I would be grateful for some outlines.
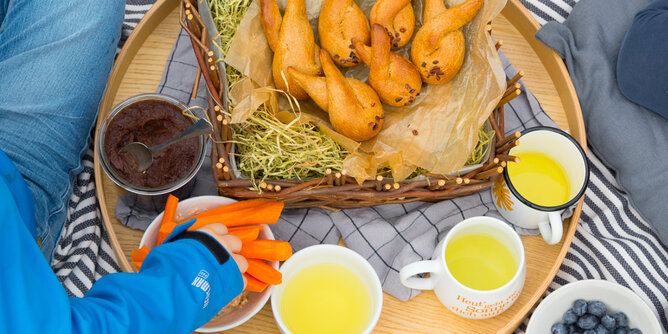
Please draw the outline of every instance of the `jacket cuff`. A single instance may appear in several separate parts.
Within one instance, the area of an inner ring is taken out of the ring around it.
[[[185,239],[191,239],[199,242],[207,248],[215,257],[220,265],[222,265],[227,262],[230,258],[230,256],[226,249],[213,237],[206,233],[194,231],[186,231],[179,234],[169,241],[170,242]]]

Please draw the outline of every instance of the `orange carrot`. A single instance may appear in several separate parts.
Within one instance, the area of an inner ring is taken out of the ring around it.
[[[137,272],[139,272],[141,267],[142,263],[141,261],[137,262],[139,261],[132,261],[132,264],[135,268]]]
[[[173,222],[169,222],[162,224],[158,233],[158,238],[156,246],[162,244],[164,241],[171,233],[178,224]]]
[[[270,261],[286,261],[292,254],[292,248],[288,242],[276,240],[256,240],[243,243],[239,254],[249,259],[260,259]]]
[[[251,225],[247,226],[233,227],[228,228],[228,232],[235,232],[249,230],[255,230],[262,231],[264,227],[260,225]]]
[[[259,233],[263,228],[262,226],[249,226],[247,227],[242,227],[232,228],[228,229],[228,234],[237,236],[243,242],[241,243],[251,241],[258,239]]]
[[[244,278],[245,276],[247,280],[247,284],[245,290],[251,291],[254,292],[261,292],[265,290],[268,285],[267,283],[262,282],[258,280],[252,276],[246,273],[244,273]]]
[[[158,235],[158,240],[156,245],[160,245],[164,240],[171,232],[176,225],[173,223],[179,199],[176,197],[170,194],[167,200]]]
[[[174,220],[177,207],[179,199],[171,194],[168,197],[165,208],[163,217],[161,223],[162,224],[163,224],[167,222],[173,222]]]
[[[281,284],[282,280],[282,276],[281,272],[277,270],[268,264],[264,261],[255,259],[247,259],[248,265],[247,273],[260,281],[268,284],[275,285]]]
[[[148,254],[150,250],[145,246],[140,247],[142,248],[135,248],[131,253],[132,260],[135,262],[141,262],[145,259]]]
[[[283,202],[271,201],[264,201],[263,204],[231,212],[227,212],[200,217],[188,230],[191,231],[213,223],[221,223],[229,227],[240,226],[254,224],[272,224],[276,223],[283,209]]]
[[[240,201],[226,205],[218,207],[199,213],[192,217],[187,220],[198,218],[225,213],[232,212],[254,207],[258,207],[263,205],[269,202],[274,202],[267,199],[252,199],[250,200]]]

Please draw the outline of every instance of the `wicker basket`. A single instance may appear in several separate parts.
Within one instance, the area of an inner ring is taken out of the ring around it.
[[[503,138],[504,105],[520,93],[516,83],[522,76],[522,72],[507,82],[507,90],[496,109],[491,112],[488,121],[496,134],[490,143],[489,156],[480,167],[474,169],[461,176],[455,176],[427,173],[418,178],[397,182],[390,178],[381,177],[358,184],[352,177],[345,175],[345,171],[324,171],[325,177],[308,180],[255,181],[245,178],[239,178],[234,171],[230,158],[233,147],[230,142],[222,143],[230,140],[232,132],[229,121],[221,109],[227,111],[227,86],[225,72],[212,61],[213,50],[210,49],[210,35],[197,7],[199,2],[192,0],[182,0],[180,6],[180,23],[190,37],[195,55],[205,80],[209,104],[208,115],[213,122],[215,142],[212,146],[211,159],[211,170],[220,195],[237,198],[270,198],[284,201],[286,207],[293,208],[318,207],[332,210],[373,206],[381,204],[402,203],[417,201],[436,201],[468,195],[491,186],[506,164],[513,157],[506,155],[509,149],[516,145],[519,133]],[[264,191],[260,193],[252,189],[253,184],[259,184]],[[206,2],[199,8],[208,11]],[[491,33],[491,24],[486,27]]]

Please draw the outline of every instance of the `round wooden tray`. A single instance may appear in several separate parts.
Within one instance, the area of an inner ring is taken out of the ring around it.
[[[566,221],[564,226],[565,234],[561,243],[551,246],[547,245],[540,236],[522,236],[526,252],[527,274],[525,286],[517,302],[506,312],[494,318],[485,320],[469,320],[456,316],[439,303],[433,292],[427,291],[407,302],[403,302],[385,293],[383,312],[374,333],[511,333],[523,320],[548,287],[559,268],[571,243],[577,224]],[[525,72],[524,81],[529,89],[535,94],[545,110],[562,129],[566,129],[586,148],[586,140],[581,111],[574,88],[564,64],[556,54],[544,46],[533,37],[539,26],[533,18],[517,0],[510,0],[501,15],[493,21],[493,37],[497,40],[504,40],[502,50],[514,65]],[[108,82],[107,89],[101,103],[97,129],[99,130],[101,121],[115,104],[128,97],[141,93],[154,92],[160,81],[166,60],[179,31],[177,1],[158,0],[138,25],[118,57]],[[131,250],[139,244],[142,232],[124,227],[115,217],[115,208],[118,196],[122,191],[102,172],[95,145],[95,178],[103,221],[122,270],[133,271],[129,261]],[[278,333],[269,304],[246,324],[229,331],[233,333]],[[583,201],[580,200],[572,219],[578,222]]]

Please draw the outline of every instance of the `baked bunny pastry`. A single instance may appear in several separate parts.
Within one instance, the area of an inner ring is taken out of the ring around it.
[[[356,39],[365,43],[369,43],[369,23],[364,14],[353,0],[325,0],[319,17],[318,28],[321,47],[327,51],[333,59],[336,64],[341,67],[351,67],[359,64],[359,58],[355,50],[353,49],[351,40]]]
[[[319,48],[315,43],[314,33],[307,18],[304,0],[287,0],[286,10],[282,18],[276,0],[260,0],[261,21],[269,46],[274,52],[272,71],[274,82],[277,89],[288,92],[298,100],[304,100],[309,97],[304,90],[288,77],[287,67],[293,67],[304,73],[315,75],[321,72],[321,67],[319,57]]]
[[[392,49],[397,49],[407,44],[410,40],[413,34],[415,25],[414,11],[410,0],[378,0],[371,9],[369,17],[371,25],[375,24],[379,24],[385,28],[391,40]]]
[[[418,31],[413,41],[411,49],[411,60],[418,68],[424,82],[431,84],[443,84],[448,82],[457,74],[463,63],[465,52],[465,40],[461,27],[473,19],[483,5],[483,0],[470,0],[447,9],[441,0],[425,0],[424,16],[425,23]]]
[[[367,65],[370,69],[369,76],[369,83],[378,94],[383,103],[392,106],[403,106],[412,103],[417,95],[418,95],[422,85],[422,80],[419,72],[415,65],[401,55],[394,53],[390,51],[390,39],[384,28],[378,24],[374,24],[372,28],[371,39],[371,47],[368,46],[357,40],[352,41],[354,46],[361,58]]]
[[[314,76],[302,73],[291,67],[287,70],[293,80],[295,80],[299,86],[303,88],[315,103],[324,111],[329,111],[328,95],[326,77],[322,76]],[[370,86],[359,80],[346,77],[346,80],[354,92],[355,91],[360,91],[367,90]]]
[[[288,73],[313,99],[320,108],[329,113],[330,122],[336,131],[356,141],[363,141],[373,138],[381,129],[385,116],[379,97],[371,87],[358,80],[344,77],[331,59],[326,51],[320,50],[320,57],[325,77],[318,77],[301,72],[294,68],[289,68]]]

